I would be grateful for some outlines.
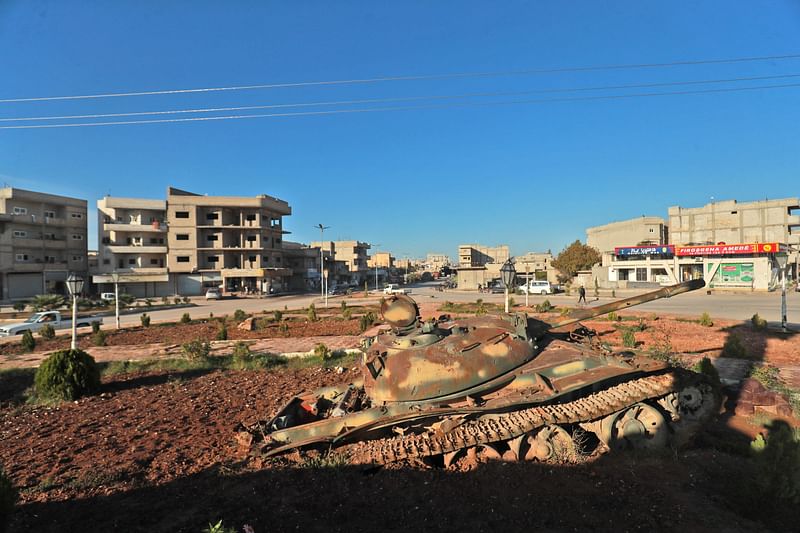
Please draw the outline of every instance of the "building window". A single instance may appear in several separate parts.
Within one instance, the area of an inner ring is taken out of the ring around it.
[[[255,262],[257,260],[257,256],[249,256],[249,258],[248,258],[250,262]]]
[[[131,258],[129,259],[128,260],[128,264],[131,265],[136,265],[136,259],[132,258]]]
[[[176,211],[175,213],[175,217],[181,219],[188,219],[189,217],[189,212],[187,211]]]
[[[28,255],[26,254],[16,254],[15,258],[17,262],[27,262],[29,259]]]
[[[158,259],[152,258],[150,260],[150,264],[153,265],[158,265]]]
[[[189,235],[187,234],[177,234],[176,236],[176,240],[183,241],[188,241],[189,239]]]
[[[253,235],[250,235],[245,239],[249,242],[256,242],[257,238],[257,237]]]
[[[71,213],[71,218],[76,219],[81,219],[83,218],[83,214],[81,213]]]
[[[254,214],[249,214],[245,217],[247,221],[255,221],[256,219],[256,215]]]
[[[14,230],[13,235],[16,238],[23,238],[27,237],[27,232],[25,231]]]
[[[54,256],[49,256],[45,255],[44,257],[44,261],[45,263],[54,264],[56,259]]]
[[[150,238],[150,244],[158,244],[158,239],[154,238]]]
[[[654,229],[652,228],[650,228],[649,231],[650,233],[654,233]]]
[[[55,218],[55,212],[53,211],[51,211],[47,210],[49,211],[44,211],[44,217],[47,218]]]
[[[13,214],[18,215],[23,215],[27,214],[27,208],[23,207],[13,207]]]
[[[44,233],[43,236],[44,239],[49,240],[56,240],[56,234],[54,233]]]
[[[206,219],[209,220],[218,220],[219,216],[219,214],[217,213],[207,213],[206,215]]]
[[[83,240],[83,236],[79,234],[73,234],[72,237],[73,240]]]
[[[216,263],[219,261],[219,257],[217,256],[209,256],[206,260],[210,263]]]
[[[110,259],[104,259],[103,262],[104,265],[109,265],[110,263]]]
[[[73,255],[72,258],[73,261],[80,261],[82,260],[81,256],[75,255]]]
[[[218,239],[218,235],[208,235],[207,238],[208,241],[217,241]]]
[[[263,256],[262,259],[263,263],[265,263],[265,264],[269,262],[269,256]]]
[[[281,257],[276,257],[275,260],[275,262],[280,263],[281,261]]]
[[[190,262],[190,257],[188,256],[177,256],[177,258],[176,259],[178,263],[186,263]]]
[[[647,281],[647,269],[645,268],[636,268],[636,281]]]

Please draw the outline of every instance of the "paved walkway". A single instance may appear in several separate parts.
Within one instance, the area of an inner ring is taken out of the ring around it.
[[[252,352],[279,354],[289,356],[302,356],[312,352],[317,344],[323,343],[331,350],[344,350],[359,349],[361,336],[314,336],[312,337],[257,339],[245,341]],[[181,344],[156,343],[156,344],[94,347],[85,350],[99,362],[144,360],[182,357]],[[17,356],[8,356],[0,359],[0,369],[23,368],[37,367],[51,352],[38,352]],[[229,355],[238,341],[211,341],[212,355]]]

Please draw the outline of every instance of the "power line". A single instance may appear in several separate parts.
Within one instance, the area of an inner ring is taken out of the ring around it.
[[[109,98],[211,92],[248,90],[318,86],[362,84],[396,81],[416,81],[487,77],[552,74],[558,73],[659,68],[678,66],[686,66],[787,60],[800,58],[800,54],[781,55],[701,60],[691,60],[670,62],[574,67],[565,67],[546,69],[532,69],[486,72],[421,75],[410,75],[367,78],[266,84],[202,88],[160,90],[82,95],[15,98],[0,99],[0,103]]]
[[[396,106],[373,108],[347,109],[285,113],[278,113],[199,117],[143,120],[137,121],[123,121],[30,125],[0,126],[0,129],[29,129],[83,127],[188,122],[232,120],[255,118],[263,118],[309,116],[345,114],[432,109],[438,109],[462,107],[501,106],[507,105],[536,104],[555,102],[566,102],[600,100],[619,100],[623,99],[681,95],[724,93],[785,88],[800,87],[800,83],[792,84],[769,85],[752,87],[729,88],[649,93],[562,98],[540,99],[493,102],[472,102],[410,106]]]
[[[800,77],[800,73],[770,76],[745,77],[722,79],[700,80],[670,82],[567,88],[544,89],[527,91],[461,93],[463,94],[366,99],[297,103],[226,107],[153,111],[95,114],[27,117],[0,118],[0,122],[61,120],[127,117],[140,116],[240,111],[264,109],[309,107],[403,102],[484,97],[514,96],[608,90],[630,89],[708,84],[750,81],[759,81]]]

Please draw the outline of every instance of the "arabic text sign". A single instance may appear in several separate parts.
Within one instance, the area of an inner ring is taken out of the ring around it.
[[[747,244],[713,245],[691,246],[680,246],[676,247],[676,256],[696,256],[719,255],[742,255],[760,253],[775,253],[781,250],[779,243],[747,243]]]
[[[618,256],[652,255],[658,255],[662,254],[667,255],[673,255],[675,247],[672,244],[667,246],[649,246],[627,247],[616,247],[614,253]]]

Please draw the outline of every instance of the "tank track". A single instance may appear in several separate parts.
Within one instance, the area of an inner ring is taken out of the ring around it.
[[[425,433],[400,436],[356,443],[345,448],[351,462],[358,464],[384,464],[406,459],[419,458],[449,453],[464,448],[508,440],[549,424],[574,424],[588,422],[607,416],[639,402],[660,398],[690,385],[699,385],[707,381],[703,375],[678,369],[673,369],[667,373],[648,376],[620,384],[568,403],[545,405],[468,421],[445,433],[429,431]],[[698,424],[690,424],[680,428],[682,432],[692,431]]]

